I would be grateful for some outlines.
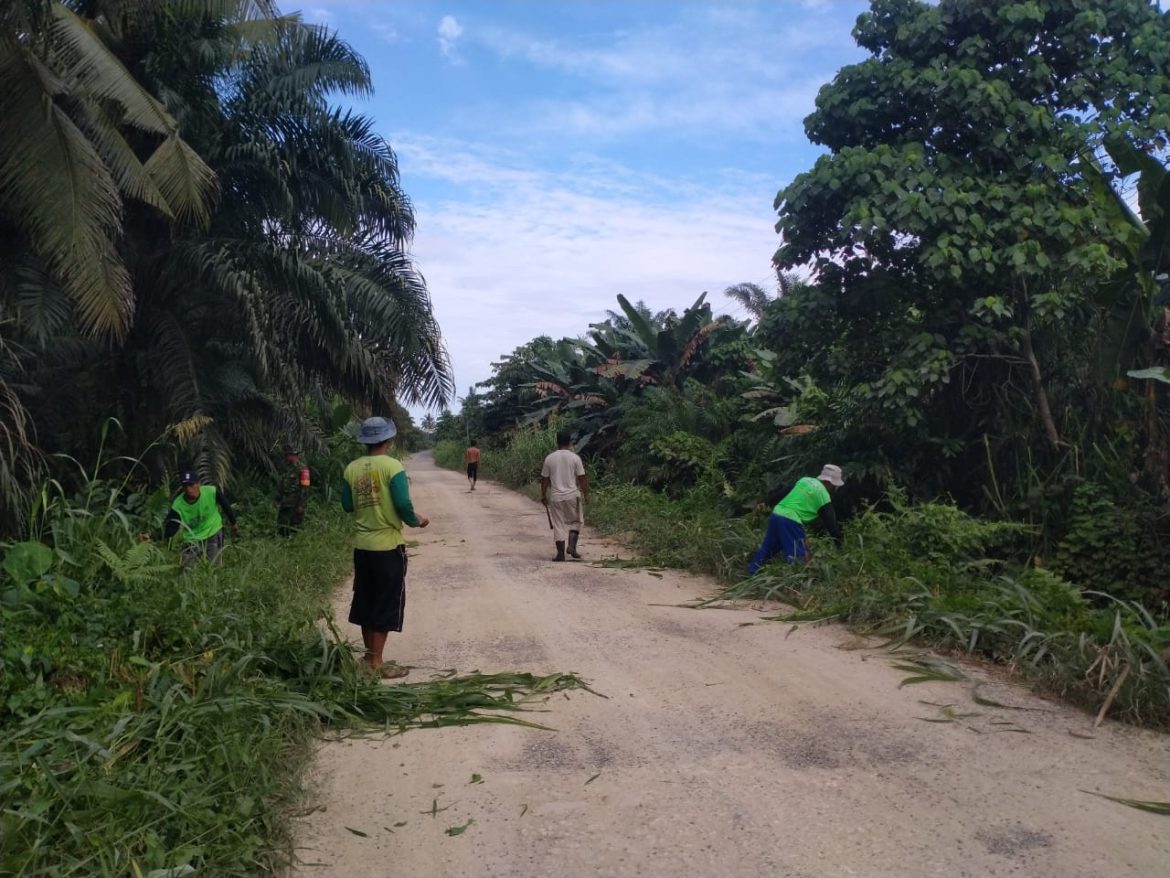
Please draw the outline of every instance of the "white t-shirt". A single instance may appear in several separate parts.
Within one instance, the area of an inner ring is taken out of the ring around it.
[[[557,500],[574,499],[579,495],[577,477],[586,474],[581,459],[574,451],[564,449],[553,452],[546,457],[542,468],[541,477],[551,479],[551,498]]]

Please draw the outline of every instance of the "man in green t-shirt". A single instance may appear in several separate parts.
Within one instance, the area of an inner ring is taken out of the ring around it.
[[[817,478],[802,477],[775,506],[770,516],[764,541],[748,566],[748,573],[754,575],[771,558],[782,552],[787,562],[791,563],[800,558],[808,559],[806,525],[819,518],[827,532],[841,545],[843,538],[831,501],[831,496],[844,482],[840,466],[826,464]]]
[[[403,677],[409,669],[395,663],[383,664],[384,647],[389,631],[401,632],[403,625],[407,561],[403,525],[425,528],[430,520],[416,514],[411,503],[407,478],[401,463],[388,455],[389,443],[396,433],[396,426],[389,419],[374,417],[362,421],[356,438],[366,449],[363,456],[351,462],[345,469],[341,500],[343,508],[355,516],[353,596],[348,621],[361,627],[367,666],[385,678]]]
[[[169,539],[177,535],[182,537],[181,563],[184,569],[191,569],[200,559],[206,559],[216,566],[220,565],[224,542],[223,527],[224,517],[229,523],[234,537],[238,537],[239,529],[236,516],[224,491],[213,484],[201,484],[198,474],[191,470],[181,473],[182,491],[172,502],[170,511],[164,525],[164,537]]]

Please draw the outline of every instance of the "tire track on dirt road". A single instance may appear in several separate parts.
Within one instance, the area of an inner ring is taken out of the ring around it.
[[[904,676],[881,653],[844,649],[854,638],[840,626],[804,627],[789,636],[783,625],[758,624],[755,610],[695,611],[668,606],[712,592],[712,582],[696,576],[549,563],[552,547],[542,509],[527,498],[484,481],[470,494],[462,475],[437,469],[426,455],[407,462],[416,506],[433,524],[412,536],[405,633],[389,637],[387,657],[430,669],[576,671],[608,698],[581,693],[554,696],[533,720],[553,726],[556,732],[501,726],[425,730],[386,739],[361,738],[323,743],[315,759],[313,801],[325,806],[298,822],[299,878],[386,876],[809,876],[1051,876],[1055,878],[1145,878],[1170,874],[1170,836],[1165,819],[1077,791],[1084,788],[1138,799],[1166,799],[1170,776],[1170,737],[1107,722],[1088,740],[1068,734],[1091,731],[1090,716],[995,682],[996,698],[1038,710],[1004,711],[972,704],[967,683],[931,683],[897,688]],[[930,722],[947,703],[976,715],[959,722]],[[618,551],[598,543],[587,528],[582,545],[588,559]],[[349,591],[338,593],[337,614],[343,621]],[[422,680],[431,672],[420,667],[409,679]]]

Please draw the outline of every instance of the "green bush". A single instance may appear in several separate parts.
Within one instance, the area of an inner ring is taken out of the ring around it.
[[[605,482],[595,491],[587,515],[588,523],[603,533],[619,535],[651,564],[709,574],[728,580],[741,575],[762,534],[753,521],[728,517],[721,506],[719,495],[708,486],[699,486],[686,492],[676,501],[643,486]]]
[[[1083,587],[1145,602],[1153,606],[1162,605],[1163,613],[1170,596],[1170,545],[1159,531],[1158,510],[1151,498],[1135,495],[1132,486],[1119,498],[1098,482],[1084,481],[1075,487],[1065,525],[1065,532],[1056,549],[1052,565],[1065,576]]]
[[[464,469],[465,443],[448,440],[443,440],[435,443],[433,450],[433,455],[436,465],[450,469]],[[486,470],[486,459],[490,454],[481,448],[481,471]]]

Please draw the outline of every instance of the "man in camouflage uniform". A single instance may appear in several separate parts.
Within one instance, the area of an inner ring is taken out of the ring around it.
[[[278,508],[277,523],[278,535],[291,536],[297,532],[304,519],[309,489],[306,467],[300,461],[298,448],[285,446],[285,461],[281,464],[278,474],[276,503]]]

